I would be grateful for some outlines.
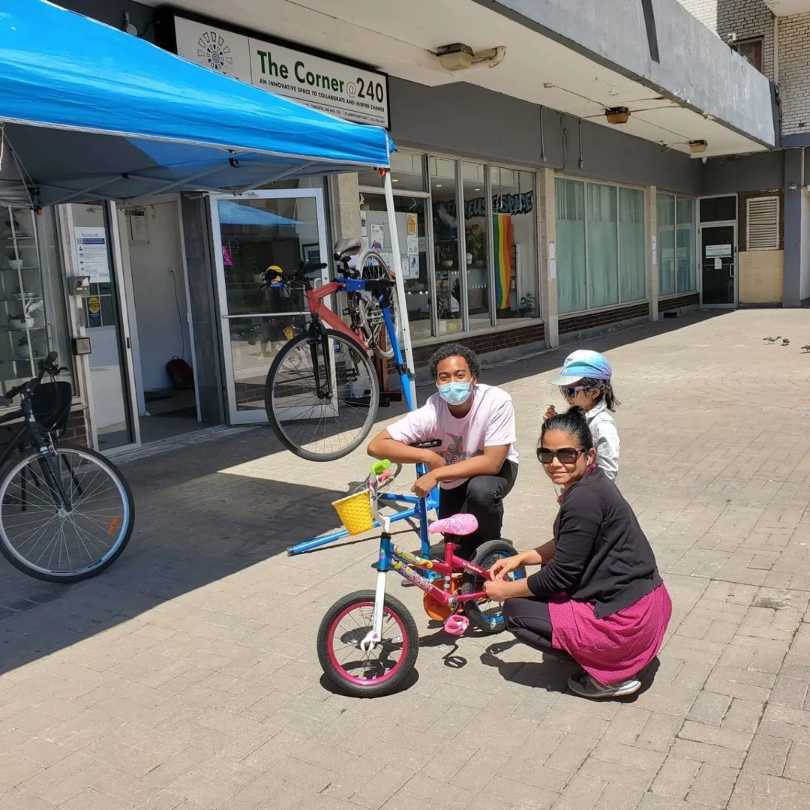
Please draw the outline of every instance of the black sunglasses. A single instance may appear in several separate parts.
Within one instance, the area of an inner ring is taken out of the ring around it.
[[[568,447],[561,448],[556,451],[541,447],[537,449],[537,457],[541,464],[548,465],[552,463],[555,457],[564,465],[570,465],[575,464],[580,454],[584,452],[580,449]]]

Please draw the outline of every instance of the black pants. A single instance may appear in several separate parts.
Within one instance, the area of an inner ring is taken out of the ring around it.
[[[477,518],[479,527],[476,533],[460,539],[459,556],[471,559],[479,545],[485,541],[500,538],[503,520],[503,509],[502,500],[511,491],[516,479],[518,466],[507,459],[497,474],[476,476],[457,487],[452,489],[441,489],[438,510],[439,519],[458,513],[471,513]]]
[[[571,657],[567,652],[552,647],[552,636],[553,630],[548,603],[537,598],[514,598],[504,601],[504,613],[506,620],[506,629],[513,633],[517,639],[546,654],[551,654],[564,661],[572,661]]]

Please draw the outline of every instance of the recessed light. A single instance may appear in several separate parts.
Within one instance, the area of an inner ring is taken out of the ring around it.
[[[397,178],[392,178],[392,182],[394,183],[398,183],[399,181],[399,179]]]
[[[436,183],[435,186],[437,188],[442,188],[443,186],[444,185],[440,183]]]
[[[481,189],[480,187],[476,187],[475,186],[474,191],[479,192],[481,191]]]

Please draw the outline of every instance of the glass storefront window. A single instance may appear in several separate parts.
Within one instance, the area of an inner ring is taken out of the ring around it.
[[[507,319],[539,317],[535,197],[535,176],[533,172],[402,150],[392,155],[392,176],[396,213],[400,221],[399,236],[408,307],[414,339],[487,329]],[[358,176],[363,234],[371,244],[371,226],[387,246],[390,241],[380,174],[362,171]],[[463,232],[459,227],[460,209],[463,205]],[[416,232],[412,235],[414,215]]]
[[[449,159],[429,157],[434,245],[438,331],[440,335],[462,331],[462,297],[459,261],[458,202],[456,190],[456,161]]]
[[[392,185],[395,191],[425,191],[424,164],[424,156],[419,153],[404,151],[398,151],[391,154],[391,169]],[[383,177],[376,171],[367,171],[359,173],[358,180],[360,186],[375,187],[382,188],[384,184]]]
[[[399,245],[404,279],[408,313],[412,339],[419,340],[431,337],[431,301],[426,233],[426,218],[427,200],[422,197],[401,196],[398,192],[394,197]],[[384,195],[363,192],[361,196],[361,232],[366,242],[364,247],[369,248],[371,242],[380,240],[382,244],[380,252],[390,265],[390,233]]]
[[[587,304],[586,249],[584,183],[557,178],[556,183],[556,214],[558,306],[560,314],[586,310]]]
[[[645,242],[644,191],[610,184],[556,178],[557,235],[557,282],[560,315],[640,300],[646,296],[646,246]]]
[[[486,195],[486,182],[485,165],[478,163],[462,162],[462,173],[466,256],[465,255],[465,268],[467,284],[467,296],[470,330],[491,327],[489,281],[490,277]],[[499,259],[496,255],[496,267]]]
[[[531,172],[493,167],[491,173],[493,200],[493,233],[494,275],[496,295],[496,314],[498,321],[507,318],[534,318],[539,316],[539,304],[537,288],[536,226],[534,193],[535,175]]]
[[[590,183],[587,186],[587,227],[588,247],[587,256],[589,291],[589,307],[596,308],[619,303],[618,266],[618,233],[617,190],[615,186]]]
[[[644,299],[646,294],[645,222],[644,217],[644,194],[641,190],[626,188],[619,188],[619,240],[621,300],[627,302]]]
[[[677,241],[676,249],[677,264],[676,292],[694,291],[696,287],[695,199],[678,197],[676,203]]]
[[[657,193],[657,216],[659,283],[659,295],[665,295],[675,293],[675,199],[673,195],[662,193]]]

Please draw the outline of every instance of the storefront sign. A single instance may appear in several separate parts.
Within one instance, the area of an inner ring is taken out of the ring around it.
[[[523,193],[507,194],[492,194],[492,206],[493,214],[503,213],[513,215],[527,214],[533,212],[533,191]],[[486,216],[486,197],[478,197],[464,201],[465,219]],[[455,216],[456,208],[453,200],[441,203],[451,216]]]
[[[74,233],[77,247],[78,269],[78,275],[90,277],[90,283],[110,283],[110,272],[105,227],[74,227]]]
[[[174,16],[177,53],[188,60],[261,88],[351,121],[389,127],[387,76],[242,35],[214,26]]]

